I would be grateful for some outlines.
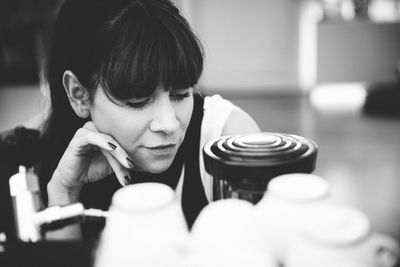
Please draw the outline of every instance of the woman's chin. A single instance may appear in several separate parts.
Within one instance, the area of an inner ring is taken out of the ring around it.
[[[149,163],[144,169],[143,167],[144,171],[156,174],[161,173],[167,170],[171,165],[173,161],[173,159],[171,160],[161,160],[149,162]]]

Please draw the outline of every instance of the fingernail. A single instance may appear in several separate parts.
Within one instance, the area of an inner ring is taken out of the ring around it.
[[[134,167],[134,163],[132,159],[128,157],[126,157],[126,159],[130,167],[133,168]]]
[[[131,180],[129,176],[124,176],[125,182],[126,184],[130,184]]]
[[[108,142],[109,147],[114,150],[115,150],[117,146],[114,144],[110,142]]]

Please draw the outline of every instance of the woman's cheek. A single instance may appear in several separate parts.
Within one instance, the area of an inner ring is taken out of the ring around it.
[[[179,120],[181,124],[181,127],[186,129],[190,121],[192,115],[193,107],[194,104],[193,97],[192,97],[187,100],[188,101],[183,101],[182,105],[181,106],[179,102],[178,105],[177,110],[180,118]]]
[[[121,110],[113,108],[115,109],[102,110],[93,113],[92,119],[98,131],[105,134],[112,136],[123,148],[128,147],[132,141],[136,139],[136,134],[139,130],[141,122],[137,120],[132,120],[132,118],[139,117],[133,114],[127,110]]]

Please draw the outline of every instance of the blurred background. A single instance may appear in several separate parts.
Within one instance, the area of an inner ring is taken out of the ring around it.
[[[312,138],[320,147],[315,173],[327,179],[333,185],[332,198],[337,202],[349,204],[362,210],[369,216],[375,229],[400,239],[400,170],[400,0],[175,0],[202,41],[205,51],[205,69],[198,87],[207,94],[219,93],[253,115],[263,131],[290,133]],[[45,87],[40,77],[44,51],[48,48],[48,36],[61,0],[0,0],[0,132],[21,125],[32,125],[32,119],[45,109]]]

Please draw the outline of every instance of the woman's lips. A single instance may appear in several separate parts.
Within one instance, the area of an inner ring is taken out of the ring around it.
[[[147,150],[154,154],[159,155],[168,155],[174,152],[175,152],[176,145],[174,144],[169,144],[165,145],[162,145],[150,147],[145,147]]]

